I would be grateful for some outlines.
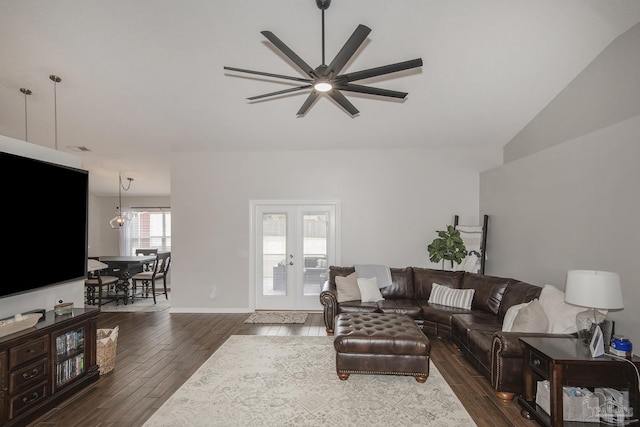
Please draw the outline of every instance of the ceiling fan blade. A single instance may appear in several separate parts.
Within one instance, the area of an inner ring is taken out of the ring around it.
[[[311,106],[316,100],[318,98],[319,94],[314,90],[315,91],[312,91],[303,104],[296,114],[299,116],[306,114],[306,113]]]
[[[316,74],[314,68],[310,66],[292,50],[270,31],[262,31],[261,33],[295,64],[303,71],[312,78],[316,77]]]
[[[361,24],[360,24],[353,33],[332,61],[327,68],[327,73],[333,72],[334,75],[337,75],[361,45],[371,31],[371,29]]]
[[[359,112],[353,104],[338,90],[332,90],[326,93],[339,104],[343,108],[353,116],[358,114]]]
[[[423,65],[422,58],[406,61],[387,65],[341,75],[336,78],[336,82],[346,82],[355,81],[368,78],[386,74],[393,73],[405,70],[419,67]]]
[[[265,94],[251,97],[247,98],[249,100],[255,100],[273,96],[289,93],[301,90],[307,89],[313,87],[310,85],[306,85],[302,86],[296,87],[282,90]]]
[[[253,74],[277,78],[297,81],[304,82],[311,82],[312,80],[304,78],[298,77],[289,76],[277,74],[258,71],[243,69],[232,67],[224,66],[224,69],[227,70],[238,72],[248,73]]]
[[[409,93],[378,88],[360,85],[350,84],[346,84],[338,87],[338,89],[345,91],[367,94],[404,99]]]

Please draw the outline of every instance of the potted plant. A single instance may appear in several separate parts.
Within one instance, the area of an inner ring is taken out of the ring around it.
[[[446,230],[437,230],[438,236],[428,247],[429,256],[429,260],[436,263],[442,261],[442,269],[444,269],[444,261],[450,261],[452,270],[454,265],[454,261],[459,265],[468,253],[459,232],[454,226],[448,225]]]

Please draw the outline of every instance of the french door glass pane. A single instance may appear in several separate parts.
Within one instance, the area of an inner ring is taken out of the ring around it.
[[[270,213],[268,214],[263,214],[262,225],[263,236],[262,237],[263,295],[286,295],[287,291],[286,287],[287,281],[286,252],[286,232],[287,218],[286,214],[278,214]]]
[[[327,277],[328,268],[327,263],[327,241],[328,223],[329,219],[328,214],[324,213],[303,214],[303,256],[304,260],[303,287],[303,296],[312,296],[319,295],[323,284]]]

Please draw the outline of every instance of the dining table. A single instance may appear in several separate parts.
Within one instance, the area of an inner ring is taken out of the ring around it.
[[[109,270],[114,274],[117,274],[120,280],[117,286],[118,295],[122,295],[124,305],[126,305],[128,301],[130,285],[131,270],[136,267],[143,267],[147,264],[155,262],[156,256],[154,255],[149,255],[147,256],[102,256],[98,257],[99,261],[109,266]],[[116,303],[118,303],[118,299],[116,299]]]

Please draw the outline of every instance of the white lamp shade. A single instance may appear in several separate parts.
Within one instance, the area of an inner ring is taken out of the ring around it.
[[[619,275],[613,272],[586,270],[568,270],[565,292],[565,302],[580,306],[603,309],[619,309],[623,308],[623,300]]]

